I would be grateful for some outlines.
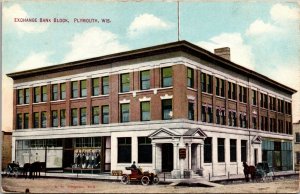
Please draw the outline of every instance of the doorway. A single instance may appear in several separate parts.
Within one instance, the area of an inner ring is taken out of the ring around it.
[[[173,169],[173,144],[168,143],[166,144],[162,144],[162,172],[171,172]]]
[[[254,161],[255,167],[257,165],[258,151],[257,149],[254,149]]]

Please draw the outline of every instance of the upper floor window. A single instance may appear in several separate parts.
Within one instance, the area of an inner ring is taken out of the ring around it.
[[[228,120],[228,125],[231,126],[237,126],[236,117],[236,112],[234,111],[229,111]]]
[[[72,93],[72,98],[77,98],[78,96],[78,82],[77,81],[73,81],[71,84],[71,88],[72,92],[71,95]]]
[[[150,70],[145,70],[147,71],[141,71],[140,74],[140,89],[143,90],[150,89]]]
[[[66,98],[66,83],[62,83],[61,85],[60,83],[60,98],[61,100],[65,100]]]
[[[23,125],[22,117],[22,113],[18,113],[17,115],[16,124],[16,129],[22,129],[22,123]]]
[[[260,104],[260,106],[264,108],[268,108],[268,95],[266,94],[261,93]]]
[[[105,76],[107,77],[102,77],[102,95],[106,95],[109,94],[109,76]]]
[[[247,88],[242,86],[239,86],[239,101],[242,102],[247,103]]]
[[[291,115],[291,103],[287,102],[285,102],[285,113]]]
[[[279,112],[283,113],[284,111],[283,112],[284,108],[284,102],[285,101],[278,99],[277,104],[278,102],[278,112]]]
[[[225,81],[223,79],[217,78],[216,79],[216,95],[218,96],[225,97]]]
[[[194,116],[194,103],[192,102],[188,102],[188,119],[190,120],[194,120],[195,119]]]
[[[146,102],[141,102],[141,121],[149,121],[150,119],[150,102],[148,101]]]
[[[202,111],[201,109],[202,115],[202,122],[206,122],[211,123],[213,122],[213,117],[212,106],[209,105],[209,106],[202,105]]]
[[[52,85],[52,101],[58,100],[58,86],[59,85],[56,84]]]
[[[34,87],[34,103],[36,103],[40,102],[40,87]]]
[[[169,87],[173,85],[172,76],[172,67],[165,67],[167,68],[162,68],[162,87]]]
[[[234,100],[236,100],[236,84],[231,82],[228,82],[228,98]]]
[[[194,70],[191,68],[187,68],[187,87],[193,88],[194,86]]]
[[[35,128],[39,128],[39,113],[38,112],[34,112],[33,116],[34,114],[33,121],[33,127]]]
[[[109,122],[109,106],[108,105],[104,105],[103,107],[102,105],[102,124],[108,124]]]
[[[258,117],[254,116],[252,118],[252,127],[253,129],[257,129],[257,118]]]
[[[77,109],[75,108],[73,109],[71,109],[71,125],[74,126],[78,125],[78,120]]]
[[[65,109],[61,109],[60,112],[60,126],[62,127],[66,126],[66,110]]]
[[[53,110],[52,113],[52,127],[58,127],[58,114],[57,110]]]
[[[46,128],[47,126],[47,119],[46,112],[44,111],[42,112],[41,113],[41,128]]]
[[[41,87],[42,91],[42,102],[46,102],[48,97],[47,94],[47,86],[43,86]]]
[[[86,114],[86,108],[80,108],[80,125],[86,125],[86,116],[87,112]]]
[[[24,98],[23,89],[18,89],[17,92],[17,97],[18,101],[17,99],[18,104],[23,104],[24,102]]]
[[[80,97],[86,97],[87,95],[87,89],[86,80],[81,80],[80,83]]]
[[[28,129],[29,127],[29,113],[24,113],[24,129]]]
[[[216,109],[216,123],[219,124],[224,125],[226,124],[225,109]]]
[[[173,114],[172,111],[172,99],[164,99],[166,100],[162,100],[162,118],[163,120],[167,120],[172,119]]]
[[[130,90],[130,77],[129,73],[124,73],[126,74],[121,74],[121,92],[129,92]]]
[[[99,94],[99,78],[93,78],[92,81],[92,96],[98,96]]]
[[[252,90],[252,105],[256,106],[257,104],[257,91],[256,90]]]
[[[97,106],[93,107],[92,108],[92,124],[99,124],[99,107]]]
[[[30,102],[30,92],[29,88],[26,88],[25,91],[25,104],[29,104]]]
[[[130,120],[129,104],[128,103],[124,104],[121,104],[121,123],[127,122],[131,121]]]
[[[240,127],[243,128],[247,128],[247,120],[246,117],[247,119],[246,114],[245,112],[241,112],[240,115]]]
[[[201,82],[202,92],[211,93],[212,93],[212,76],[208,74],[202,73],[201,74]]]
[[[300,133],[298,131],[297,133],[295,133],[296,137],[295,140],[296,138],[296,143],[300,143]]]

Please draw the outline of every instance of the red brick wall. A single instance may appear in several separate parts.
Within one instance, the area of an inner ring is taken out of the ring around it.
[[[2,131],[2,169],[5,169],[7,167],[8,163],[10,163],[12,159],[12,155],[11,157],[12,151],[12,133],[10,132],[6,132]]]

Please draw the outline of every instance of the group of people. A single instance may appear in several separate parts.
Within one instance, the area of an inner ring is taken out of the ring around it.
[[[75,167],[82,168],[100,168],[100,161],[101,163],[100,157],[100,153],[98,149],[96,152],[93,152],[91,149],[90,152],[84,152],[86,151],[80,152],[78,150],[75,156]]]

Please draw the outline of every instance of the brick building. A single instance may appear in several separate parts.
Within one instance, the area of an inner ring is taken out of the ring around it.
[[[99,168],[103,171],[122,170],[134,161],[145,170],[170,172],[174,178],[182,177],[185,170],[205,176],[214,176],[243,173],[242,160],[252,165],[265,160],[277,170],[293,170],[292,143],[293,139],[291,107],[292,95],[296,91],[270,79],[265,76],[236,64],[230,61],[230,48],[216,49],[214,54],[186,41],[180,41],[166,44],[53,66],[8,74],[14,81],[14,109],[13,158],[20,162],[46,161],[47,168],[65,169],[70,167],[87,168]]]
[[[300,170],[300,119],[297,123],[293,123],[293,129],[295,137],[294,142],[295,143],[294,147],[294,151],[295,155],[294,153],[295,170],[298,171]]]
[[[12,161],[12,132],[1,131],[2,137],[2,166],[2,170],[6,168],[8,164]]]

